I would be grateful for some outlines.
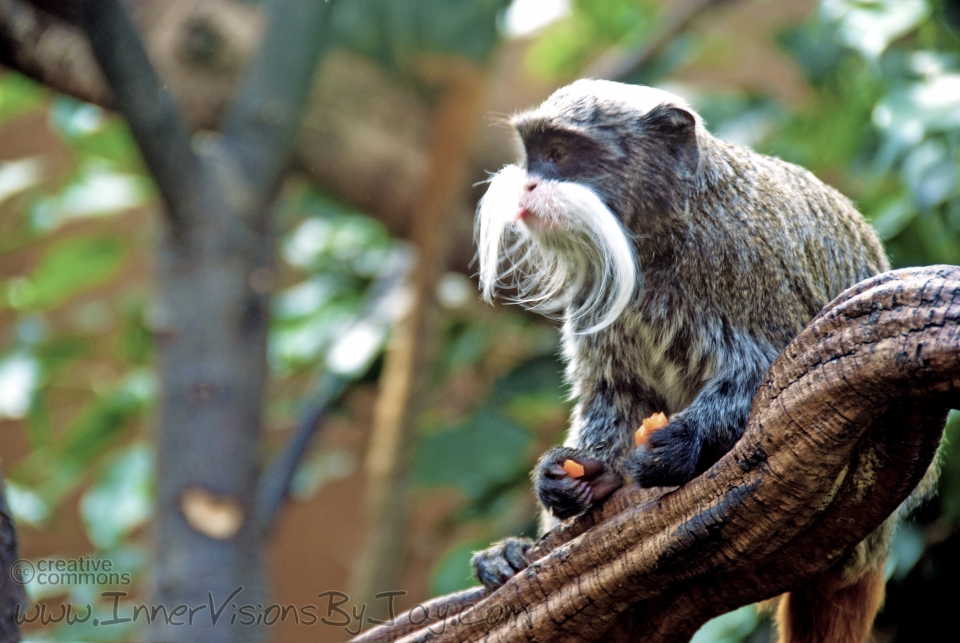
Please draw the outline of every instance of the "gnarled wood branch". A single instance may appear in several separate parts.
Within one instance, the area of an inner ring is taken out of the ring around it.
[[[478,588],[431,601],[357,637],[352,641],[475,642],[627,640],[651,642],[686,641],[708,618],[745,604],[774,596],[835,564],[897,509],[922,479],[936,453],[948,409],[957,405],[960,388],[960,267],[937,266],[884,273],[849,289],[826,307],[776,360],[755,399],[745,435],[732,451],[699,478],[676,490],[622,489],[598,510],[546,535],[535,547],[530,566],[492,594]]]

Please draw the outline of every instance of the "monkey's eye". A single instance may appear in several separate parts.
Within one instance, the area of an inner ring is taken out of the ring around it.
[[[560,148],[554,148],[550,150],[547,156],[547,160],[553,163],[558,163],[564,159],[565,153]]]

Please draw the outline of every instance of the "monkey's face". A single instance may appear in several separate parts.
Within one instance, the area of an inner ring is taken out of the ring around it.
[[[517,288],[516,302],[546,313],[566,309],[568,318],[580,332],[597,332],[614,322],[634,298],[642,277],[636,258],[636,238],[655,228],[664,215],[664,198],[676,191],[675,182],[696,163],[695,116],[672,103],[680,99],[655,89],[597,81],[579,81],[556,93],[538,108],[512,119],[525,149],[521,165],[509,165],[493,177],[478,210],[477,225],[481,286],[488,301],[500,284]]]

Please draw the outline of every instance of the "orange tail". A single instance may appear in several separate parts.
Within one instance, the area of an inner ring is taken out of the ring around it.
[[[883,602],[885,589],[884,577],[885,559],[855,580],[845,579],[839,570],[832,570],[807,582],[781,598],[777,615],[777,621],[780,634],[779,643],[863,643],[867,640],[876,614]]]

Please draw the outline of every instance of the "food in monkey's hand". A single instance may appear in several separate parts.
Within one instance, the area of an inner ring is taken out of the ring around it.
[[[638,447],[646,443],[652,433],[657,430],[667,425],[668,421],[664,413],[660,412],[652,415],[644,419],[641,425],[635,433],[635,442]]]
[[[572,478],[579,478],[583,477],[585,470],[583,466],[574,460],[568,459],[563,462],[563,469],[566,473],[566,474]]]

